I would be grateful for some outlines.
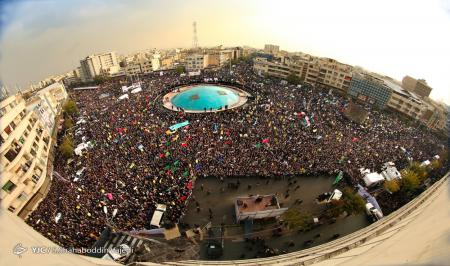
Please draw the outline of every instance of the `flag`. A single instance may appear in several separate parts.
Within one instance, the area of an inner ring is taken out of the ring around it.
[[[338,175],[336,177],[334,183],[333,181],[333,185],[335,185],[342,179],[343,175],[343,171],[340,171]]]
[[[305,116],[305,118],[306,126],[309,127],[311,125],[310,120],[308,116]]]
[[[186,187],[190,190],[192,190],[193,186],[192,180],[190,180]]]

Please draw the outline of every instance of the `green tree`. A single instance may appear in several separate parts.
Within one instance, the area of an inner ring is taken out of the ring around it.
[[[180,65],[181,66],[177,66],[175,69],[175,71],[179,74],[185,73],[186,71],[185,67]]]
[[[74,148],[73,144],[73,140],[70,137],[66,136],[65,136],[59,147],[59,150],[63,157],[67,158],[71,158],[73,155]]]
[[[294,74],[290,74],[286,79],[288,82],[289,83],[295,85],[297,85],[301,83],[301,81],[299,77]]]
[[[392,180],[388,181],[385,181],[383,185],[385,189],[386,190],[392,193],[394,193],[400,190],[400,184],[398,180]]]
[[[285,220],[291,230],[299,230],[306,231],[311,229],[314,223],[313,218],[311,214],[307,212],[302,212],[297,209],[291,208],[290,207],[282,216],[284,220]]]
[[[98,85],[108,81],[110,80],[110,77],[107,76],[103,74],[102,75],[98,75],[94,77],[94,81],[93,79],[94,84]]]
[[[72,115],[78,113],[78,109],[76,105],[75,101],[71,100],[67,100],[63,107],[64,113],[65,111],[68,115]]]

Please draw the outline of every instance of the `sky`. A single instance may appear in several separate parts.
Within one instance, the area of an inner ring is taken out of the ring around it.
[[[433,89],[432,98],[450,104],[450,0],[395,0],[339,0],[290,1],[248,0],[228,0],[224,1],[206,0],[166,0],[162,1],[140,0],[129,1],[121,0],[18,0],[14,1],[0,1],[0,82],[10,87],[25,87],[51,75],[64,73],[78,67],[80,59],[94,53],[112,51],[124,54],[156,48],[187,48],[192,46],[193,33],[192,22],[197,21],[198,42],[200,46],[213,46],[221,44],[225,46],[246,45],[261,49],[267,43],[279,45],[282,50],[303,52],[318,56],[328,57],[401,80],[406,75],[425,79]]]

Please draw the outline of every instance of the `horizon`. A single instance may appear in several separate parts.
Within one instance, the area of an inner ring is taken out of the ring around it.
[[[2,3],[0,42],[0,81],[11,89],[17,86],[24,88],[50,76],[65,73],[76,68],[81,59],[91,54],[114,51],[122,55],[153,49],[191,48],[192,39],[192,22],[196,20],[199,43],[201,47],[218,46],[248,46],[262,50],[265,43],[279,45],[281,50],[306,53],[315,56],[332,58],[343,63],[361,67],[367,70],[391,77],[399,82],[405,75],[424,80],[433,88],[431,98],[450,105],[450,77],[446,72],[450,67],[450,38],[444,34],[450,31],[450,1],[397,1],[393,3],[383,1],[375,3],[352,0],[337,3],[330,1],[305,2],[289,1],[278,2],[264,1],[249,1],[242,4],[235,0],[226,2],[214,1],[171,2],[149,1],[124,2],[118,1],[49,1],[7,1]],[[203,8],[206,3],[209,9]]]

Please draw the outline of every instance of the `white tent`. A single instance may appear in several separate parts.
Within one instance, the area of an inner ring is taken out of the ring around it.
[[[132,94],[137,93],[142,91],[142,88],[139,86],[138,85],[137,87],[130,92],[132,93],[134,93]]]
[[[152,217],[151,222],[150,224],[159,228],[160,227],[160,223],[163,215],[166,210],[166,205],[162,204],[156,204],[156,208],[155,212],[154,212]]]
[[[381,182],[384,181],[384,177],[381,175],[375,172],[371,173],[367,173],[363,178],[364,182],[367,187],[372,186]]]
[[[122,86],[122,92],[125,92],[123,93],[128,92],[128,88],[129,89],[127,86]]]
[[[125,94],[121,95],[118,99],[118,100],[129,99],[129,98],[128,94]]]
[[[336,189],[335,189],[331,195],[328,201],[329,202],[331,202],[333,200],[339,200],[342,196],[343,193],[340,190]]]
[[[80,156],[82,155],[82,151],[88,148],[89,146],[89,144],[87,143],[80,143],[75,149],[74,151],[76,155]]]

